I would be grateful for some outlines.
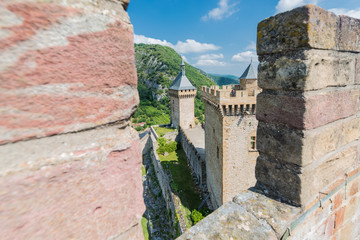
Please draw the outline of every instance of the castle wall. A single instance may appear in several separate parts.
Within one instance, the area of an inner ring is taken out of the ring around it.
[[[158,147],[156,140],[153,134],[150,134],[147,141],[145,148],[150,152],[146,152],[146,154],[149,153],[156,177],[159,183],[159,185],[161,189],[162,195],[165,201],[167,210],[169,214],[169,219],[172,221],[171,224],[175,230],[175,224],[178,224],[178,228],[181,232],[181,228],[179,222],[176,222],[175,217],[176,217],[176,213],[174,200],[174,196],[171,190],[170,185],[170,181],[163,168],[159,157],[156,151]]]
[[[170,94],[171,110],[171,123],[172,127],[177,128],[180,126],[180,99],[174,95]],[[169,94],[171,92],[172,90],[169,90]]]
[[[180,135],[180,140],[184,151],[191,169],[197,180],[196,182],[200,189],[205,190],[203,185],[206,184],[206,171],[205,160],[205,156],[200,154],[196,148],[196,147],[191,141],[184,131],[184,130],[180,129],[179,133]]]
[[[213,207],[217,208],[222,205],[222,201],[223,197],[222,195],[223,183],[223,171],[222,173],[223,165],[222,159],[223,153],[223,147],[222,138],[223,134],[222,121],[222,117],[220,111],[214,106],[210,104],[206,101],[204,101],[205,115],[205,155],[206,165],[207,187],[210,194],[210,197]]]
[[[144,211],[141,177],[141,149],[137,133],[130,128],[130,116],[136,109],[138,101],[136,69],[134,62],[133,29],[125,9],[129,1],[92,1],[88,0],[50,1],[14,1],[6,0],[1,3],[0,9],[2,14],[0,48],[0,92],[0,206],[1,218],[0,239],[143,239],[140,218]]]
[[[320,239],[359,239],[360,233],[360,141],[359,87],[360,79],[360,46],[357,41],[360,31],[360,20],[344,16],[338,16],[313,5],[308,5],[269,18],[259,23],[257,47],[260,61],[258,79],[259,85],[264,91],[257,97],[257,118],[259,122],[257,132],[257,145],[259,152],[255,172],[257,183],[255,188],[239,193],[232,201],[227,203],[182,235],[180,239],[211,239],[220,236],[227,239]]]
[[[255,171],[254,171],[258,154],[257,150],[251,148],[251,136],[256,137],[257,121],[255,115],[245,115],[241,116],[225,116],[223,120],[223,197],[222,202],[224,203],[232,200],[233,197],[240,192],[250,187],[255,186],[256,181],[255,176]]]
[[[179,107],[180,105],[180,126],[184,129],[192,128],[195,127],[194,114],[194,99],[195,95],[191,95],[193,96],[182,97],[180,100]]]
[[[196,90],[175,90],[169,89],[169,92],[171,104],[171,109],[172,125],[174,128],[178,128],[179,126],[184,129],[192,128],[195,127],[194,110],[194,99],[196,95]]]

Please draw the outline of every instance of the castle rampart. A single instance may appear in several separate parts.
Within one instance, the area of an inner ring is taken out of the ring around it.
[[[180,239],[210,239],[220,236],[227,239],[341,239],[358,240],[360,235],[360,175],[359,142],[360,116],[359,112],[360,54],[359,36],[360,32],[360,20],[344,16],[338,16],[313,5],[309,5],[271,17],[259,23],[257,45],[260,63],[258,77],[259,85],[264,91],[257,96],[257,117],[259,124],[257,131],[257,147],[259,151],[255,172],[257,181],[256,187],[241,193],[184,234]]]
[[[130,117],[134,113],[139,102],[137,87],[137,76],[134,59],[133,28],[125,9],[130,0],[110,1],[70,0],[15,1],[5,0],[0,3],[1,20],[0,35],[0,136],[0,206],[1,217],[0,239],[144,239],[140,220],[145,209],[142,196],[141,167],[141,149],[138,135],[130,126]]]
[[[257,90],[241,90],[239,85],[225,85],[221,90],[219,86],[212,86],[210,87],[202,86],[201,91],[201,95],[204,101],[206,101],[210,104],[218,108],[223,115],[230,116],[238,116],[244,114],[255,114],[256,108],[256,96],[261,91]]]

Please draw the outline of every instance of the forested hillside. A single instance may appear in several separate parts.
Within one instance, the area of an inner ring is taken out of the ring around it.
[[[239,77],[233,76],[234,75],[229,75],[211,74],[207,74],[216,84],[217,85],[221,86],[224,85],[235,84],[239,84]]]
[[[137,127],[138,131],[150,125],[163,124],[170,123],[170,104],[168,94],[168,88],[177,75],[180,71],[181,57],[176,51],[169,47],[159,45],[139,44],[135,44],[135,59],[138,77],[138,87],[140,98],[140,105],[132,120],[135,123],[147,122],[144,127]],[[205,85],[209,86],[215,84],[211,79],[198,69],[193,67],[185,62],[186,68],[186,75],[191,82],[198,90],[195,100],[195,116],[201,123],[204,119],[203,114],[204,108],[203,103],[200,98],[200,86]]]

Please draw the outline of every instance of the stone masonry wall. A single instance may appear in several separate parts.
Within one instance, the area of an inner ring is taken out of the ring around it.
[[[210,197],[213,207],[216,208],[222,205],[222,192],[223,182],[222,167],[223,169],[222,156],[223,152],[222,145],[222,130],[223,132],[222,123],[222,119],[221,115],[215,107],[210,104],[206,101],[204,101],[205,118],[205,146],[206,146],[205,152],[207,184],[207,187],[210,194]],[[220,150],[217,154],[217,147]],[[206,147],[211,145],[213,147]]]
[[[178,228],[181,232],[181,228],[178,221],[177,223],[175,219],[176,217],[176,212],[175,208],[174,197],[170,187],[170,183],[169,179],[162,166],[161,163],[160,159],[156,151],[158,147],[155,137],[151,133],[148,139],[147,146],[145,146],[150,152],[150,156],[152,164],[154,167],[155,174],[158,181],[161,189],[162,195],[165,201],[167,210],[169,213],[169,220],[172,220],[171,224],[175,230],[175,224],[179,224]]]
[[[179,102],[180,116],[180,126],[184,129],[192,128],[195,127],[194,108],[194,100],[196,93],[195,91],[195,94],[192,95],[192,97],[186,97],[180,98]]]
[[[259,152],[255,172],[257,180],[256,187],[241,193],[182,235],[180,239],[211,239],[220,236],[227,239],[303,239],[343,239],[360,240],[360,197],[359,120],[360,47],[359,42],[360,20],[333,14],[311,4],[271,17],[259,23],[257,49],[260,59],[258,81],[263,90],[257,99],[257,117],[259,121],[257,133],[257,145]]]
[[[171,123],[172,127],[177,128],[179,125],[180,127],[180,99],[178,97],[174,97],[177,95],[173,94],[174,95],[170,94],[171,110]],[[173,90],[169,90],[169,94],[171,91]]]
[[[260,154],[256,168],[258,187],[285,201],[298,206],[309,212],[307,219],[296,227],[294,239],[352,239],[359,238],[360,213],[359,190],[359,181],[360,161],[359,157],[360,115],[360,74],[359,62],[360,56],[359,36],[360,32],[360,20],[344,16],[338,16],[313,5],[309,5],[264,20],[258,24],[259,85],[264,90],[258,97],[257,117],[259,121],[258,134],[258,147]]]
[[[318,199],[319,193],[338,180],[347,176],[360,167],[359,154],[359,106],[359,77],[360,69],[357,65],[360,58],[360,47],[357,43],[360,31],[360,20],[337,15],[311,5],[261,21],[258,26],[259,86],[263,88],[263,92],[258,95],[257,117],[259,121],[258,134],[258,149],[260,153],[257,164],[256,175],[259,184],[266,188],[277,196],[289,201],[293,204],[305,207]]]
[[[141,171],[141,149],[137,134],[129,127],[129,119],[138,104],[137,81],[134,59],[133,28],[125,11],[128,1],[54,0],[33,1],[17,0],[5,0],[0,3],[1,18],[0,25],[0,116],[0,203],[1,220],[0,239],[143,239],[140,221],[144,208],[142,194]]]
[[[222,202],[224,203],[232,200],[235,195],[242,191],[254,186],[256,182],[254,168],[255,170],[256,160],[258,156],[258,152],[250,149],[250,135],[256,136],[257,121],[254,115],[243,115],[241,116],[224,116],[223,123],[223,158],[227,160],[223,162],[223,197]]]
[[[197,184],[203,191],[203,184],[206,184],[206,174],[205,159],[201,157],[201,156],[197,151],[196,147],[194,145],[186,135],[182,129],[180,127],[179,133],[180,137],[180,141],[181,143],[191,169],[197,180]]]

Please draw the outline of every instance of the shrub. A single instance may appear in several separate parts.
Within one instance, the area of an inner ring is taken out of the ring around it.
[[[177,150],[177,142],[173,141],[170,141],[168,144],[166,139],[162,137],[159,137],[157,141],[158,141],[159,148],[157,149],[157,153],[162,155],[166,152],[170,153]]]
[[[142,131],[144,128],[142,126],[138,126],[134,128],[136,129],[134,130],[138,131]]]
[[[193,210],[192,210],[191,214],[191,218],[193,222],[194,226],[196,224],[204,218],[204,217],[201,212],[200,212],[195,209]]]

